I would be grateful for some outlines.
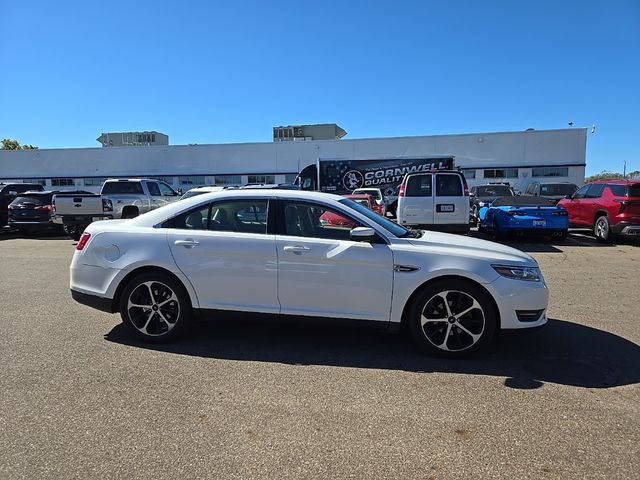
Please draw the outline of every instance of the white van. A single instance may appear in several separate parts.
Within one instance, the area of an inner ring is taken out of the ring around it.
[[[405,176],[399,190],[397,217],[398,224],[405,226],[412,226],[452,232],[469,233],[469,194],[466,181],[461,172],[455,171],[436,171],[438,172],[409,174]]]

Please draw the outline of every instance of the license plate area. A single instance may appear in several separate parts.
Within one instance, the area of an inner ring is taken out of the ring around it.
[[[533,226],[536,227],[545,227],[546,225],[546,221],[544,220],[533,220]]]
[[[450,213],[455,212],[455,205],[453,204],[437,204],[436,207],[436,212],[446,213]]]

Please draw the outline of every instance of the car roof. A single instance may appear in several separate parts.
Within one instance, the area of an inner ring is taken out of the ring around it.
[[[344,199],[344,197],[337,195],[322,192],[267,188],[263,189],[253,188],[255,189],[230,189],[206,193],[177,201],[165,206],[151,211],[129,221],[134,225],[154,225],[187,210],[210,201],[228,199],[253,199],[257,198],[273,199],[277,198],[284,199],[316,201],[329,203]]]
[[[345,198],[354,199],[370,199],[373,197],[369,194],[347,194],[349,195],[344,195]]]
[[[599,184],[603,183],[612,184],[631,185],[640,183],[640,179],[600,179],[587,183],[590,184]]]

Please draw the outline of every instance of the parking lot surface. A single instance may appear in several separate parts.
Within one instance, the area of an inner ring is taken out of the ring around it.
[[[444,360],[423,355],[404,337],[362,330],[253,322],[204,324],[178,343],[162,346],[140,345],[125,331],[118,316],[102,313],[72,302],[68,289],[68,267],[75,243],[61,238],[20,239],[4,234],[0,238],[0,479],[132,478],[394,478],[637,478],[640,471],[640,321],[640,249],[635,243],[601,246],[590,236],[575,232],[562,244],[513,242],[539,261],[551,293],[548,326],[532,334],[501,336],[486,353],[464,360]]]

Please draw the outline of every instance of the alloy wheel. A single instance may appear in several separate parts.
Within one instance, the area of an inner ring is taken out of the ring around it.
[[[146,336],[158,336],[166,334],[174,328],[180,315],[180,303],[176,294],[171,288],[164,283],[157,281],[148,281],[141,283],[132,290],[128,298],[127,307],[127,314],[132,326]]]
[[[596,223],[596,236],[601,239],[606,239],[608,238],[609,230],[609,226],[605,216],[603,216],[598,219]]]
[[[457,352],[465,350],[476,344],[481,338],[485,330],[486,318],[483,308],[475,298],[467,293],[455,290],[447,290],[434,295],[426,302],[421,314],[420,322],[422,331],[429,342],[438,349],[450,352]]]

